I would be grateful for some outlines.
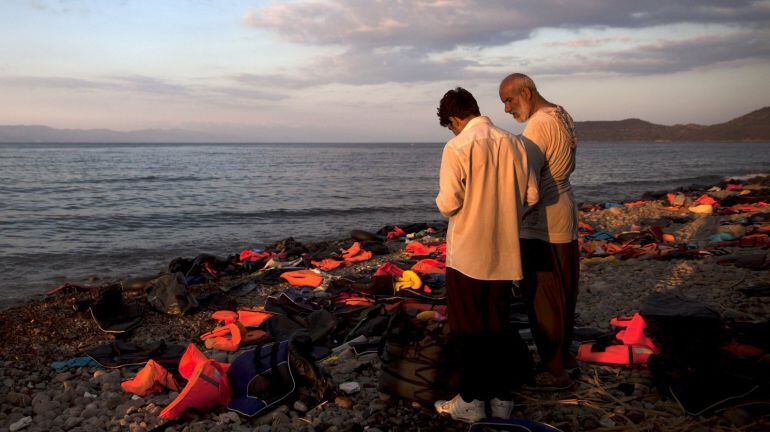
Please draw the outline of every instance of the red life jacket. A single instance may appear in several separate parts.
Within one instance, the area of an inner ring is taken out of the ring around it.
[[[616,344],[605,345],[594,343],[581,344],[578,351],[577,360],[587,362],[624,365],[641,364],[645,366],[650,355],[659,353],[660,350],[651,339],[643,332],[646,327],[646,322],[642,316],[637,313],[630,317],[620,317],[611,319],[610,324],[621,329],[615,336]]]

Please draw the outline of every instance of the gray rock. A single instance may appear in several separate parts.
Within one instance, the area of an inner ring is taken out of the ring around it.
[[[237,424],[241,422],[240,416],[235,412],[230,411],[219,415],[217,419],[217,422],[225,424],[232,423],[233,423]]]
[[[26,416],[21,412],[19,411],[12,411],[5,420],[5,422],[9,423],[13,423],[18,421],[19,420]]]
[[[72,373],[67,371],[68,372],[63,372],[58,374],[54,376],[54,381],[60,382],[64,382],[69,380],[73,378],[73,374]]]
[[[33,411],[37,414],[43,416],[48,416],[48,414],[52,412],[54,408],[52,403],[46,398],[45,400],[38,400],[36,404],[33,400]]]
[[[77,405],[75,406],[70,407],[64,411],[65,416],[68,417],[86,417],[81,415],[83,411],[83,407]]]
[[[9,431],[11,432],[15,432],[20,430],[28,426],[32,423],[32,418],[30,417],[24,417],[9,425]]]
[[[306,404],[299,400],[297,400],[293,405],[293,409],[299,412],[303,413],[308,411],[308,408]]]
[[[96,408],[85,408],[81,413],[80,415],[85,418],[92,418],[98,416],[99,412],[100,411]]]
[[[371,412],[376,412],[384,410],[388,407],[388,402],[376,399],[370,402],[368,407]]]
[[[64,424],[64,428],[65,430],[69,430],[80,424],[83,420],[83,418],[81,417],[70,417],[65,420]]]
[[[31,405],[32,399],[27,395],[22,393],[12,392],[8,392],[5,397],[6,402],[18,407],[25,407]]]
[[[44,420],[36,420],[34,425],[42,431],[48,431],[52,429],[53,423],[52,421],[47,419],[42,419]]]

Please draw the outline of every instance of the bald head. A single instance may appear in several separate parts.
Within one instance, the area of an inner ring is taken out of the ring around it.
[[[527,121],[534,112],[536,103],[541,99],[534,83],[526,74],[514,73],[506,77],[500,84],[499,92],[500,100],[503,102],[505,111],[513,116],[516,121],[521,122]]]
[[[514,90],[520,90],[526,88],[530,90],[534,94],[538,94],[536,86],[533,80],[528,76],[524,74],[518,73],[514,73],[509,75],[503,79],[500,85],[501,92],[505,88],[510,88]]]

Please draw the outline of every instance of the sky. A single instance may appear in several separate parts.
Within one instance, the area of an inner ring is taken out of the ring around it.
[[[639,118],[661,124],[720,123],[770,104],[770,0],[749,1],[595,0],[306,0],[284,1],[201,0],[0,0],[0,125],[47,125],[55,128],[133,130],[151,128],[182,128],[239,140],[261,142],[440,142],[450,138],[450,131],[439,126],[435,110],[444,92],[460,85],[475,94],[482,112],[500,126],[518,133],[522,127],[504,112],[498,96],[499,81],[512,71],[530,74],[545,98],[566,108],[576,121]]]

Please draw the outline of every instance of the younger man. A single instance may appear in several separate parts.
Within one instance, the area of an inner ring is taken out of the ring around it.
[[[512,407],[510,392],[514,385],[519,384],[529,362],[523,343],[508,321],[512,281],[522,279],[522,272],[519,245],[519,223],[525,204],[534,204],[537,198],[536,186],[530,187],[526,153],[522,143],[517,137],[493,125],[489,118],[481,116],[476,100],[467,90],[457,88],[444,94],[438,109],[440,124],[450,129],[456,136],[447,143],[443,151],[440,173],[440,189],[436,201],[439,211],[449,219],[447,238],[446,276],[451,344],[454,348],[453,362],[460,375],[460,394],[448,401],[438,401],[434,404],[438,412],[466,422],[474,422],[486,417],[484,401],[489,401],[492,415],[501,418],[509,418]]]

